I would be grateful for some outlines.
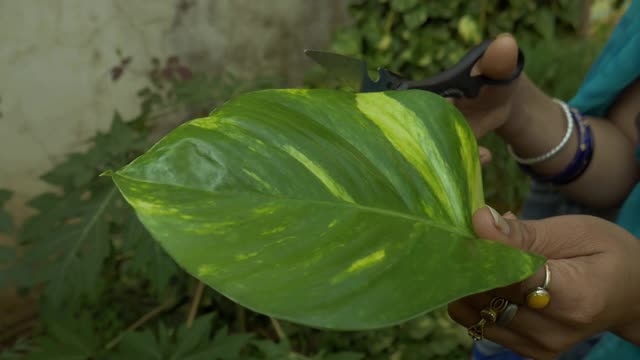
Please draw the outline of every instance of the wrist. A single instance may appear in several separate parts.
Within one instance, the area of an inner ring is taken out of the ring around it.
[[[510,144],[518,139],[523,137],[523,135],[528,133],[533,124],[530,118],[530,102],[535,91],[535,85],[522,73],[511,99],[511,105],[505,123],[495,130],[495,133],[503,139],[506,143]]]
[[[528,153],[523,155],[538,155],[545,152],[559,142],[564,134],[558,126],[564,129],[565,119],[563,110],[554,100],[538,88],[526,75],[522,74],[522,78],[514,91],[508,116],[504,124],[496,130],[497,134],[506,142],[516,149]]]
[[[552,156],[542,162],[532,165],[533,169],[540,175],[554,175],[564,170],[574,157],[579,140],[578,131],[568,128],[569,123],[563,107],[535,86],[526,76],[514,93],[512,106],[507,122],[495,131],[503,140],[511,146],[511,150],[521,158],[535,158],[546,154],[562,143],[563,147]]]
[[[640,346],[640,321],[635,323],[613,331],[616,335],[624,339],[629,342],[634,344]]]

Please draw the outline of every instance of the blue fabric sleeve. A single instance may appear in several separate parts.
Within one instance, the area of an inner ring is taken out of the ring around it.
[[[620,92],[640,76],[640,0],[633,0],[613,32],[606,45],[590,70],[586,78],[575,97],[570,101],[570,105],[589,115],[596,116],[605,116],[609,108]]]

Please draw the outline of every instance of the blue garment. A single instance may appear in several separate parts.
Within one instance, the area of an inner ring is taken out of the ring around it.
[[[640,346],[635,345],[624,340],[611,333],[606,333],[587,355],[584,360],[622,359],[640,359]],[[629,231],[638,238],[640,238],[640,184],[637,184],[634,189],[628,197],[620,211],[617,221],[617,224]],[[640,164],[640,145],[636,150],[636,158]]]
[[[569,101],[570,105],[585,114],[593,116],[604,117],[615,100],[624,89],[640,77],[640,0],[633,0],[596,61],[593,65],[575,97]],[[567,214],[589,214],[612,220],[616,217],[617,209],[602,210],[592,209],[573,201],[557,191],[551,185],[534,183],[525,201],[522,219],[538,219]],[[640,359],[640,348],[610,333],[605,333],[580,343],[572,350],[559,356],[563,360]],[[640,184],[638,184],[626,201],[617,218],[618,224],[640,238]],[[485,340],[475,344],[472,359],[477,360],[522,360],[524,359],[507,349]],[[638,147],[638,158],[640,162],[640,147]],[[595,139],[595,147],[597,152],[597,139]]]
[[[626,12],[619,22],[598,58],[594,63],[575,97],[570,101],[570,105],[578,109],[584,114],[601,117],[606,115],[609,108],[623,89],[629,85],[640,76],[640,18],[640,0],[633,0]]]

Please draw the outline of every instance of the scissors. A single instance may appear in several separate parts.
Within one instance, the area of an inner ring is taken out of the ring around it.
[[[373,92],[393,90],[419,89],[433,92],[445,97],[477,97],[483,85],[506,85],[518,78],[524,67],[524,54],[519,47],[518,52],[518,59],[516,68],[510,78],[497,80],[480,75],[471,76],[471,71],[474,65],[487,49],[492,40],[487,40],[473,48],[453,67],[425,80],[409,80],[384,68],[378,68],[379,79],[375,81],[370,78],[366,61],[334,53],[308,49],[304,53],[318,63],[357,92]]]

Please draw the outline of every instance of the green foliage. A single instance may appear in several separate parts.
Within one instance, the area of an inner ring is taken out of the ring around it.
[[[355,23],[337,32],[332,47],[334,51],[348,55],[363,56],[371,65],[387,67],[394,71],[417,79],[432,75],[451,66],[462,57],[469,47],[485,39],[506,32],[515,33],[521,42],[533,43],[544,39],[548,40],[567,34],[573,34],[579,26],[580,1],[570,0],[557,1],[513,0],[507,2],[495,0],[467,1],[460,0],[442,1],[398,0],[378,0],[374,1],[352,1],[350,11]]]
[[[20,338],[14,343],[10,346],[0,350],[0,360],[11,360],[24,359],[26,355],[34,350],[28,340],[24,338]]]
[[[24,250],[24,255],[18,265],[20,277],[16,279],[16,285],[23,287],[32,287],[41,283],[47,283],[44,296],[55,305],[60,305],[63,301],[72,303],[82,297],[91,302],[96,302],[103,284],[103,262],[112,255],[113,247],[112,240],[118,233],[117,227],[125,218],[134,216],[121,200],[109,182],[97,177],[104,168],[128,161],[128,157],[144,149],[146,134],[135,131],[130,124],[126,124],[116,113],[110,131],[98,134],[92,139],[95,146],[83,153],[72,154],[68,159],[41,177],[47,183],[61,187],[64,194],[47,193],[37,196],[28,203],[38,213],[26,221],[19,235],[19,241]]]
[[[213,314],[199,316],[190,327],[182,325],[175,330],[166,327],[163,323],[159,323],[155,333],[150,329],[134,332],[129,332],[124,335],[120,343],[119,350],[112,355],[113,359],[128,359],[135,360],[139,359],[160,360],[169,359],[174,360],[235,360],[240,358],[241,351],[248,345],[252,334],[229,334],[226,327],[219,329],[210,341],[213,322]]]
[[[469,1],[457,0],[448,1],[384,0],[370,1],[354,0],[349,7],[354,23],[339,30],[334,37],[331,50],[344,54],[362,57],[373,67],[382,66],[414,79],[421,79],[444,70],[457,62],[470,47],[484,39],[491,38],[501,33],[508,32],[515,35],[526,56],[526,72],[531,79],[550,95],[569,100],[575,93],[602,46],[606,37],[602,36],[612,24],[602,27],[598,22],[591,25],[599,30],[591,37],[578,36],[577,31],[581,25],[582,1],[574,0],[551,1],[519,0],[502,1],[494,0]],[[486,201],[500,210],[518,211],[528,188],[528,180],[508,154],[503,142],[494,135],[481,140],[481,144],[489,148],[493,154],[494,161],[483,170]],[[316,68],[308,79],[312,83],[335,84],[322,79],[327,75]],[[620,4],[608,1],[608,9],[617,8]]]
[[[1,354],[7,359],[29,352],[29,359],[87,359],[106,358],[112,348],[120,352],[120,339],[129,339],[131,335],[121,336],[127,327],[149,314],[162,319],[170,331],[182,322],[184,307],[190,298],[184,295],[190,285],[190,279],[173,261],[142,226],[133,211],[119,195],[110,180],[99,175],[107,169],[123,166],[150,146],[156,118],[206,114],[233,93],[268,86],[268,82],[261,80],[248,83],[227,75],[216,77],[187,73],[175,58],[161,66],[157,61],[151,74],[151,85],[139,92],[140,110],[137,115],[127,120],[115,112],[110,128],[91,137],[86,151],[71,154],[66,160],[42,176],[42,180],[60,190],[40,194],[27,203],[37,212],[27,219],[17,235],[20,251],[12,247],[0,247],[0,282],[3,286],[15,284],[22,292],[42,288],[40,309],[42,329],[26,348],[24,341],[19,339],[14,346]],[[0,232],[13,232],[12,220],[3,208],[11,193],[0,190]],[[202,334],[188,351],[198,351],[196,345],[208,342],[209,334]],[[190,331],[189,335],[180,335],[177,348],[190,345],[182,340],[197,335]],[[174,311],[164,307],[158,312],[158,303],[168,303],[178,306]],[[237,337],[219,331],[231,341]]]
[[[13,194],[9,191],[0,189],[0,234],[12,234],[14,231],[14,227],[13,220],[10,214],[4,209],[5,205]],[[8,282],[9,271],[5,269],[9,263],[11,263],[16,256],[16,252],[14,247],[4,245],[0,245],[0,288],[2,288],[4,284]]]
[[[81,360],[93,358],[98,351],[98,339],[93,328],[90,320],[86,315],[78,319],[63,315],[51,312],[44,315],[48,317],[47,326],[48,335],[40,338],[35,341],[37,347],[29,353],[27,360],[76,359]]]
[[[544,260],[493,241],[477,239],[471,227],[471,214],[484,204],[476,140],[466,121],[451,104],[435,94],[418,90],[355,94],[337,90],[287,90],[256,91],[232,99],[207,117],[188,122],[166,136],[149,151],[112,175],[115,183],[145,225],[177,262],[194,276],[243,305],[271,316],[326,329],[371,329],[396,324],[475,292],[507,285],[530,276]]]
[[[12,195],[11,191],[5,190],[0,190],[0,233],[11,234],[14,230],[14,226],[13,221],[9,213],[4,209],[5,205],[10,199]]]

